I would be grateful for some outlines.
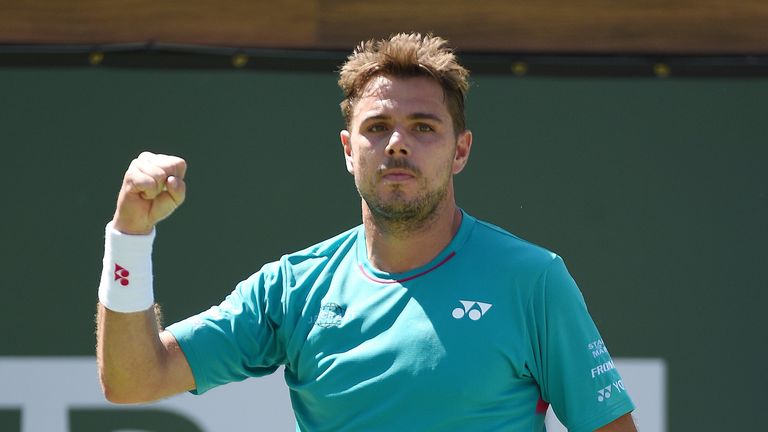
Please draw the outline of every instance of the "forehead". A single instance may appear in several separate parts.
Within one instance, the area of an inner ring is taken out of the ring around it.
[[[355,104],[353,115],[355,121],[364,121],[367,117],[384,115],[388,116],[407,115],[415,113],[429,113],[447,119],[451,116],[446,105],[444,90],[435,80],[425,77],[392,77],[381,75],[371,79],[362,92],[360,97]]]

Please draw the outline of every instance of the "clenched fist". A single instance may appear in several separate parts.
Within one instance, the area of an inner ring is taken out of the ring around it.
[[[133,160],[125,174],[117,202],[117,206],[113,220],[115,229],[126,234],[149,234],[157,223],[170,215],[185,199],[186,187],[184,181],[187,166],[185,161],[180,157],[144,152]]]

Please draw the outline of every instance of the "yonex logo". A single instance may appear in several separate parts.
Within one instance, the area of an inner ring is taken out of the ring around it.
[[[471,320],[476,321],[480,319],[492,306],[492,304],[474,301],[459,300],[463,307],[458,307],[453,310],[452,315],[455,319],[460,319],[467,315]]]
[[[602,402],[607,399],[611,397],[612,392],[615,391],[619,393],[625,391],[625,387],[622,380],[617,380],[619,381],[614,382],[610,385],[598,390],[598,399],[597,397],[598,402]]]
[[[129,271],[117,264],[115,264],[114,276],[114,280],[119,282],[121,285],[126,286],[130,284],[128,279],[129,275]]]
[[[602,389],[598,390],[598,402],[602,402],[606,399],[610,398],[611,394],[611,386],[609,385]]]

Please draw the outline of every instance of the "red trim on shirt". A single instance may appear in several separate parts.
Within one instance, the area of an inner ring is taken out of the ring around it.
[[[539,414],[545,414],[549,407],[549,403],[540,398],[537,403],[536,408],[536,413]]]
[[[376,278],[368,274],[365,270],[362,264],[359,264],[358,267],[365,277],[374,282],[386,284],[393,283],[400,283],[408,281],[419,277],[427,274],[438,268],[444,264],[456,255],[456,252],[451,252],[448,256],[438,263],[432,267],[415,275],[406,278],[393,280],[383,279]]]

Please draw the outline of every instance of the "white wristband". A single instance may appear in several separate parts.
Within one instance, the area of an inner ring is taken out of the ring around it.
[[[154,303],[152,264],[151,256],[153,241],[155,237],[155,229],[149,235],[128,235],[115,230],[111,221],[105,228],[105,248],[102,271],[98,294],[100,303],[112,311],[128,313],[148,310]]]

